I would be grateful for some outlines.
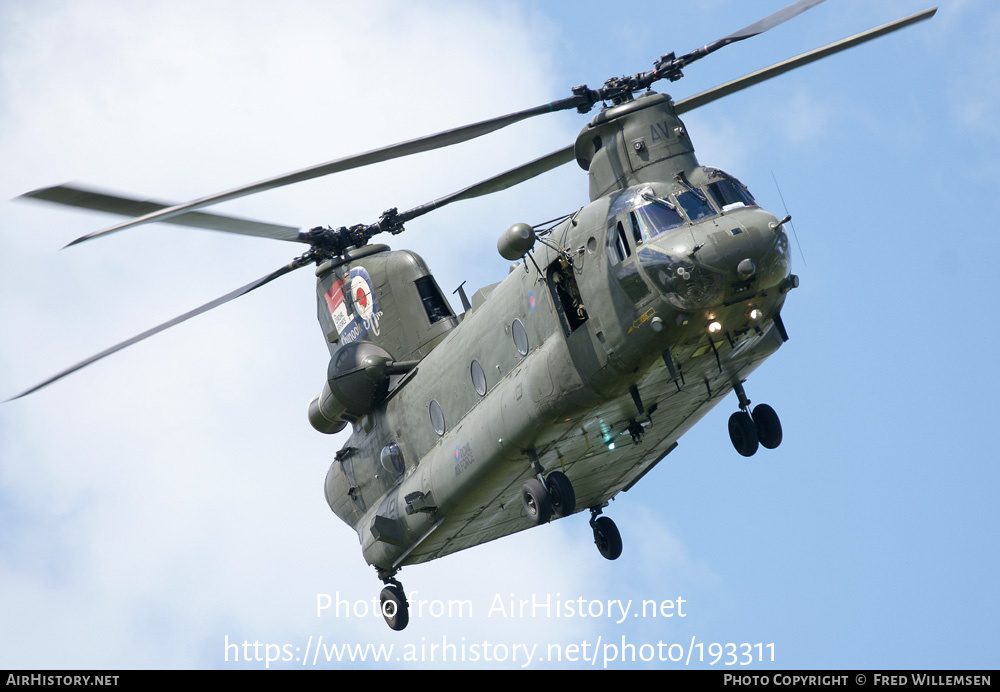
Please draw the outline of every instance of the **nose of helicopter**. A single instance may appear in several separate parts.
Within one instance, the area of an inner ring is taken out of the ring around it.
[[[690,227],[693,246],[679,245],[672,239],[657,239],[640,253],[640,259],[647,274],[668,301],[678,308],[688,310],[730,304],[780,284],[789,274],[788,239],[781,222],[773,215],[758,208],[748,208],[731,212],[717,219]]]
[[[706,235],[706,241],[695,255],[696,260],[704,266],[722,274],[729,288],[734,289],[755,287],[759,289],[765,289],[777,284],[786,277],[789,269],[787,236],[782,223],[773,215],[758,208],[741,210],[722,217]]]

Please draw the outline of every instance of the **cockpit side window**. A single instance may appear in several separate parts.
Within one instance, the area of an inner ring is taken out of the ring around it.
[[[618,221],[616,227],[616,234],[614,242],[614,247],[619,261],[624,261],[627,257],[631,256],[631,248],[630,248],[624,227],[621,221]]]
[[[648,237],[643,233],[634,210],[629,213],[629,221],[635,243],[635,247],[638,249]]]
[[[727,177],[706,186],[719,207],[723,212],[739,208],[756,206],[756,202],[748,190],[736,180]]]

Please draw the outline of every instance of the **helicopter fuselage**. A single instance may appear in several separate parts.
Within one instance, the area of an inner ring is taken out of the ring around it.
[[[676,447],[681,436],[732,391],[740,408],[729,417],[728,432],[736,452],[746,457],[781,444],[783,427],[769,404],[752,405],[742,384],[753,370],[789,338],[781,317],[786,293],[799,285],[791,270],[786,222],[761,209],[744,184],[718,169],[700,166],[680,114],[933,16],[935,7],[787,59],[678,101],[646,89],[659,80],[677,81],[689,65],[724,47],[761,34],[823,2],[798,0],[777,12],[686,54],[666,53],[646,72],[608,79],[598,90],[580,84],[566,98],[330,161],[179,204],[150,201],[69,184],[33,190],[25,198],[124,215],[132,218],[76,239],[70,245],[156,221],[306,244],[308,250],[274,272],[82,361],[13,398],[23,397],[128,346],[249,293],[295,270],[316,264],[318,318],[330,351],[326,383],[307,409],[312,427],[329,435],[354,427],[326,475],[325,492],[330,509],[357,532],[365,558],[385,584],[379,599],[389,628],[403,630],[409,618],[405,593],[395,574],[404,565],[424,562],[587,509],[599,553],[611,561],[622,555],[622,538],[612,518],[600,514],[619,493],[628,491]],[[600,103],[605,104],[572,144],[409,210],[386,209],[374,223],[304,229],[200,211],[204,207],[279,187],[468,141],[532,117],[573,109],[584,114]],[[470,301],[462,291],[463,314],[456,316],[423,260],[413,252],[368,243],[378,234],[399,234],[410,221],[452,203],[500,192],[574,160],[588,173],[590,204],[542,228],[516,222],[497,240],[500,256],[515,262],[504,281],[481,288]]]
[[[415,254],[374,245],[338,266],[319,267],[320,320],[330,341],[333,359],[324,396],[329,398],[340,376],[383,381],[370,406],[333,406],[355,429],[326,476],[326,498],[334,512],[357,531],[366,560],[387,573],[533,526],[520,500],[521,483],[541,471],[562,470],[576,488],[577,508],[599,509],[641,477],[676,446],[676,440],[787,338],[779,316],[786,291],[795,285],[789,270],[788,239],[780,220],[760,208],[741,183],[718,170],[701,167],[668,97],[653,94],[602,112],[577,138],[577,159],[590,173],[592,202],[551,229],[502,282],[480,289],[461,318],[454,317],[422,262]],[[390,376],[356,347],[362,342],[384,362],[410,362]],[[349,341],[360,355],[347,365],[335,363]]]

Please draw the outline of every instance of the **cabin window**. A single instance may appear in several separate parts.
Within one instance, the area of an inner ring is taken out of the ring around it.
[[[445,419],[441,407],[436,400],[431,400],[429,407],[429,414],[433,429],[440,437],[445,433]]]
[[[473,360],[470,367],[472,381],[475,389],[480,396],[484,396],[487,390],[487,383],[484,370],[481,365],[477,360]]]
[[[453,316],[450,307],[440,291],[432,276],[425,276],[416,280],[415,283],[422,303],[430,323],[433,324],[439,321]]]
[[[511,332],[514,343],[518,351],[522,356],[527,355],[529,348],[528,343],[528,339],[525,328],[519,319],[515,319],[512,324],[511,328]]]

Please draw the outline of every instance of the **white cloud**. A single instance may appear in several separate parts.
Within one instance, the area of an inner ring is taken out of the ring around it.
[[[330,514],[321,494],[325,469],[342,440],[318,436],[305,422],[305,403],[322,385],[326,353],[316,323],[311,275],[301,272],[77,373],[0,411],[0,517],[0,589],[4,623],[1,659],[6,667],[154,667],[223,666],[223,638],[274,640],[316,632],[347,641],[382,640],[388,631],[380,620],[332,623],[314,618],[315,594],[339,590],[351,599],[370,599],[382,587],[361,556],[355,533]],[[86,3],[4,6],[0,42],[1,189],[8,199],[36,187],[77,179],[129,193],[181,199],[544,102],[555,92],[543,72],[551,59],[537,33],[541,20],[513,9],[447,3],[416,8],[406,3]],[[301,250],[276,243],[173,228],[144,228],[56,253],[61,244],[104,225],[106,217],[17,203],[0,210],[3,249],[0,318],[6,326],[0,384],[7,397],[72,362],[275,269]],[[387,206],[421,203],[561,146],[567,135],[552,122],[527,125],[466,146],[226,205],[235,213],[289,223],[349,224],[373,219]],[[449,566],[414,569],[412,585],[433,598],[492,588],[485,572],[467,578],[479,559],[455,558]],[[437,227],[440,237],[467,235],[471,225],[458,214]],[[413,243],[427,256],[448,257],[449,249],[417,234]],[[505,271],[491,250],[498,229],[486,229],[486,271]],[[513,558],[516,549],[500,541],[488,559]],[[495,623],[489,632],[516,632],[516,624]],[[547,570],[553,557],[542,555],[538,569]]]

